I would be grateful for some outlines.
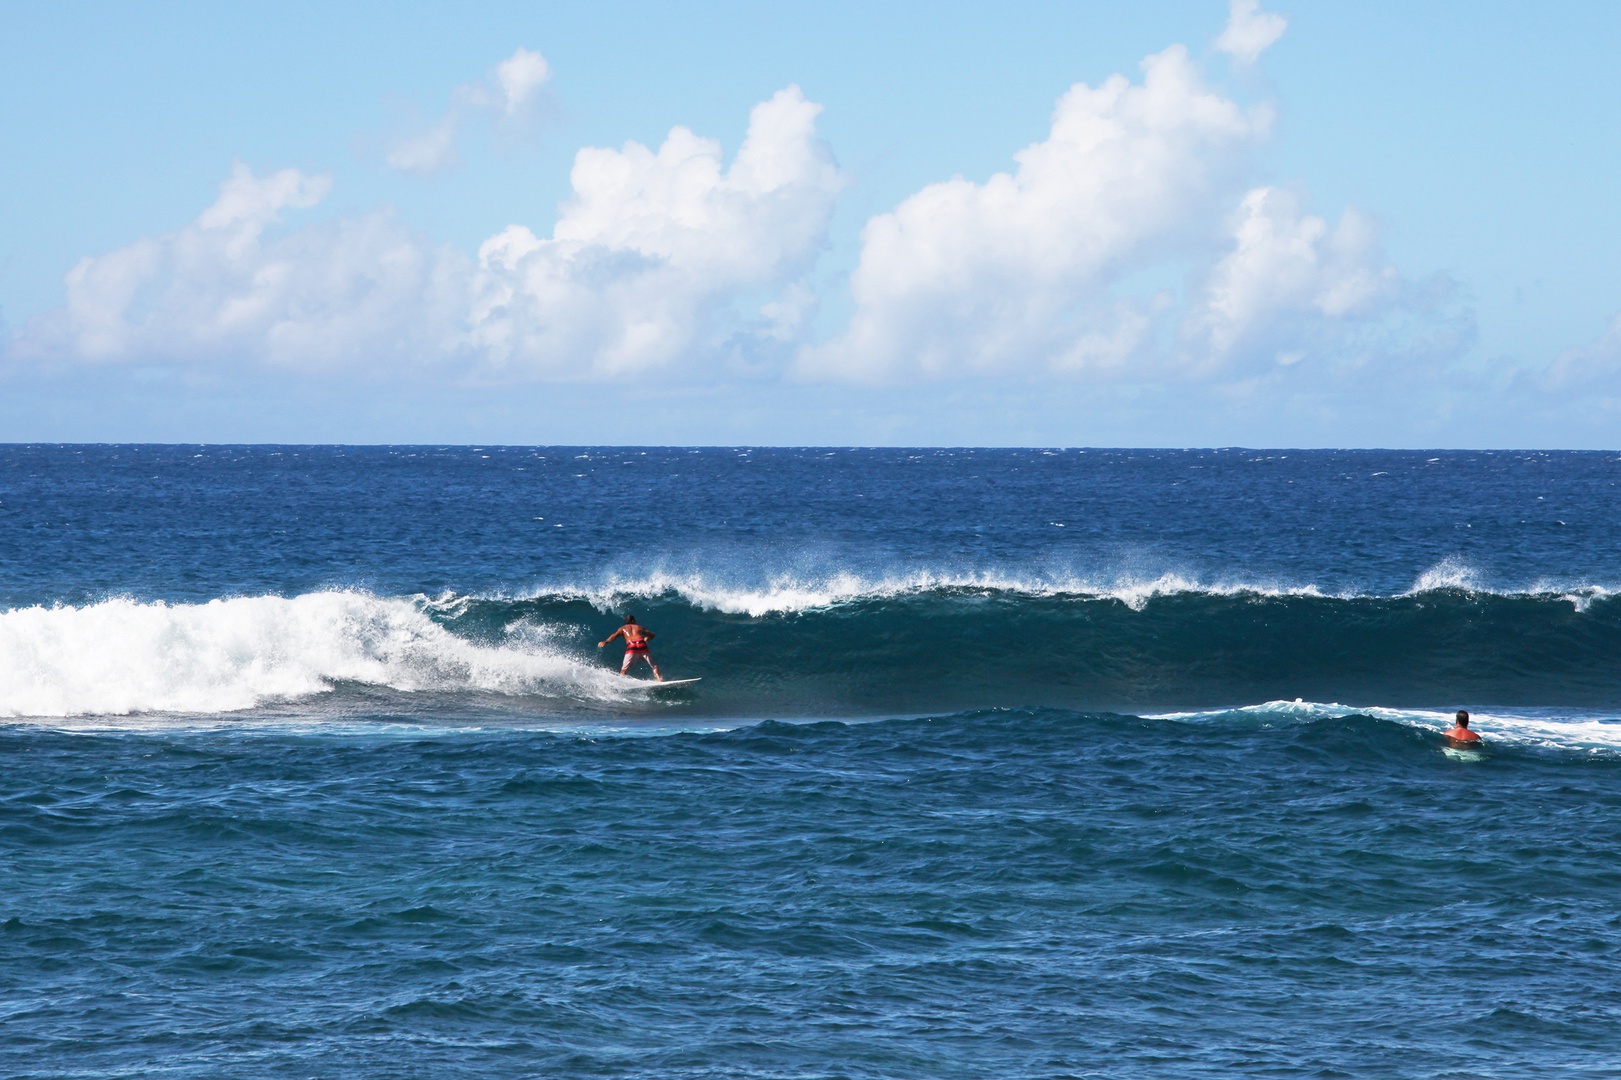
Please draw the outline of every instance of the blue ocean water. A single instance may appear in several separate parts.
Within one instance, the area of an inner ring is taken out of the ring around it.
[[[1029,1077],[1621,1075],[1621,549],[1621,459],[1586,453],[21,446],[0,448],[0,1075],[23,1077]],[[596,648],[628,609],[651,628],[664,674],[703,682],[661,691],[617,676],[618,651]],[[1439,734],[1455,707],[1474,711],[1484,753],[1450,753]]]

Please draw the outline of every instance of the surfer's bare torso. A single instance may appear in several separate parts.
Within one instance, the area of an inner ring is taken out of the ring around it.
[[[663,682],[662,676],[649,651],[650,641],[655,635],[637,623],[633,617],[627,617],[627,622],[607,638],[599,643],[599,648],[604,647],[617,638],[624,638],[626,650],[619,674],[625,675],[637,659],[644,659],[651,668],[656,679]]]

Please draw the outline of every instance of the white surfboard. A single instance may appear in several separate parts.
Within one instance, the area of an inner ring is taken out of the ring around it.
[[[627,681],[652,690],[673,687],[686,686],[701,681],[701,678],[669,679],[661,681],[648,679],[631,678]]]

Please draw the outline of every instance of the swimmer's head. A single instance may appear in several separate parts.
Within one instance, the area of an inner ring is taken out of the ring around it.
[[[1457,725],[1466,729],[1469,724],[1469,713],[1464,710],[1459,710],[1455,717]]]

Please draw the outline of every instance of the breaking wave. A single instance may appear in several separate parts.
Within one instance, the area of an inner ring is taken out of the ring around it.
[[[204,713],[243,710],[268,702],[299,700],[348,682],[408,692],[437,691],[614,699],[614,677],[550,646],[543,631],[531,626],[515,627],[500,644],[470,641],[431,619],[420,602],[351,592],[323,592],[287,598],[267,596],[220,599],[204,604],[170,604],[117,598],[86,606],[29,607],[0,613],[0,716],[59,717],[90,714],[119,715],[140,712]]]
[[[226,598],[195,604],[113,598],[80,606],[29,607],[0,612],[0,717],[229,713],[278,703],[334,700],[366,692],[473,699],[500,709],[675,710],[722,716],[852,716],[1028,706],[1158,713],[1267,701],[1353,701],[1393,708],[1466,706],[1621,708],[1621,605],[1607,586],[1542,581],[1524,589],[1489,591],[1467,567],[1442,563],[1398,595],[1333,594],[1307,583],[1208,580],[1174,574],[1106,579],[922,572],[874,578],[851,573],[726,583],[698,574],[654,574],[498,596],[385,597],[357,590]],[[654,652],[668,677],[703,676],[702,692],[653,698],[616,675],[617,653],[595,647],[628,608],[657,633]]]

